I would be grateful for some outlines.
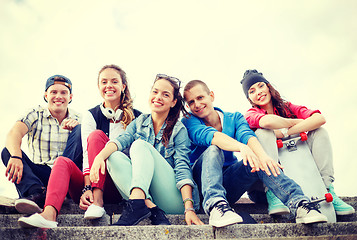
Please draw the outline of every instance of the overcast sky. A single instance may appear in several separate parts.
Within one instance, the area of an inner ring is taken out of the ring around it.
[[[326,0],[300,1],[279,0],[265,1],[216,0],[146,1],[92,1],[86,0],[68,1],[2,0],[0,4],[0,77],[2,86],[0,90],[1,117],[0,142],[4,147],[6,135],[17,119],[30,108],[39,104],[45,105],[43,95],[46,78],[55,74],[65,75],[72,80],[74,97],[70,107],[82,112],[100,103],[101,99],[96,84],[98,72],[103,65],[114,63],[126,70],[136,109],[149,112],[147,100],[150,88],[156,74],[163,73],[180,78],[184,83],[194,79],[200,79],[206,82],[216,95],[215,105],[227,111],[238,111],[245,113],[250,106],[243,93],[239,82],[246,69],[258,69],[278,89],[284,98],[294,103],[320,110],[327,119],[326,127],[329,132],[333,146],[335,169],[335,191],[342,196],[357,196],[357,159],[355,154],[357,129],[356,94],[355,87],[357,72],[357,2],[353,0],[339,1]],[[0,166],[0,194],[13,197],[15,193],[14,188],[3,179],[5,168]]]

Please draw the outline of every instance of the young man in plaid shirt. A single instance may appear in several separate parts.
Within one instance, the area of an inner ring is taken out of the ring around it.
[[[44,96],[45,101],[48,103],[47,108],[40,106],[32,109],[20,118],[11,129],[6,138],[6,145],[1,154],[2,160],[6,167],[5,175],[9,181],[14,182],[20,198],[15,201],[15,207],[21,213],[31,214],[36,212],[40,212],[44,204],[46,193],[46,188],[54,160],[59,156],[63,155],[71,159],[81,168],[82,160],[82,151],[80,133],[79,114],[68,108],[68,104],[72,101],[72,83],[67,77],[60,75],[54,75],[47,79]],[[21,149],[22,138],[27,135],[29,155],[28,157]]]

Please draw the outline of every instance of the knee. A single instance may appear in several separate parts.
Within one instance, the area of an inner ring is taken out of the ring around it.
[[[223,152],[220,148],[214,145],[212,145],[206,149],[203,154],[204,161],[219,161],[223,162],[224,161],[224,157]]]
[[[4,148],[3,149],[1,154],[1,158],[5,166],[7,166],[10,156],[10,154],[6,147]]]
[[[271,142],[271,141],[275,142],[276,140],[276,136],[273,130],[267,129],[257,129],[255,132],[255,133],[257,137],[260,142]]]
[[[94,144],[98,142],[99,140],[100,142],[102,138],[103,140],[104,135],[106,136],[104,132],[102,130],[98,130],[98,129],[90,133],[87,139],[88,144],[94,143]]]
[[[68,166],[72,164],[72,163],[74,164],[72,160],[68,158],[63,156],[60,156],[56,158],[54,162],[53,167],[64,166]]]
[[[325,128],[321,127],[318,128],[312,131],[309,131],[308,136],[308,138],[317,139],[322,139],[329,140],[329,136],[327,130]]]
[[[136,140],[131,144],[130,149],[130,153],[132,152],[141,151],[148,146],[150,146],[148,145],[150,144],[145,141],[141,139],[138,139]]]

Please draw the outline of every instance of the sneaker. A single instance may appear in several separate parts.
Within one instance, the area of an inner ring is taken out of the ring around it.
[[[46,194],[46,190],[43,190],[43,192],[30,195],[30,196],[18,199],[15,202],[15,206],[16,210],[20,213],[28,214],[41,213],[45,203]]]
[[[302,223],[306,224],[322,222],[327,222],[328,220],[326,216],[321,213],[318,209],[320,207],[318,203],[312,203],[305,201],[304,201],[299,204],[300,205],[297,209],[296,214],[296,223]]]
[[[230,225],[237,223],[243,222],[243,219],[231,208],[227,202],[221,201],[213,207],[211,211],[210,210],[209,225],[216,227],[222,227]]]
[[[269,215],[280,215],[289,214],[290,212],[289,208],[283,204],[279,198],[277,198],[271,190],[266,191],[266,195],[268,203],[268,209]]]
[[[145,204],[145,201],[142,199],[129,199],[126,203],[126,205],[123,210],[121,216],[117,222],[112,225],[123,226],[130,226],[137,225],[139,222],[148,217],[152,215],[150,211]]]
[[[169,221],[165,215],[165,212],[157,206],[156,207],[150,208],[151,216],[149,218],[151,221],[152,225],[171,225],[170,221]]]
[[[334,190],[334,188],[332,184],[329,187],[328,192],[333,196],[333,200],[332,203],[336,213],[336,215],[349,215],[355,213],[355,209],[350,205],[346,203],[337,196]]]
[[[87,209],[84,215],[84,219],[95,219],[100,218],[106,214],[104,207],[100,207],[96,205],[92,204],[87,208]]]
[[[18,222],[21,227],[26,228],[56,228],[58,223],[53,221],[47,220],[37,213],[34,214],[28,217],[23,217],[19,218]]]

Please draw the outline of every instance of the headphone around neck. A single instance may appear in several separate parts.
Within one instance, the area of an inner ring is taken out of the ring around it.
[[[117,109],[115,112],[112,108],[107,107],[106,109],[103,104],[103,102],[100,106],[100,108],[103,114],[107,119],[112,120],[115,122],[119,120],[120,120],[122,112],[122,110],[121,109]]]

